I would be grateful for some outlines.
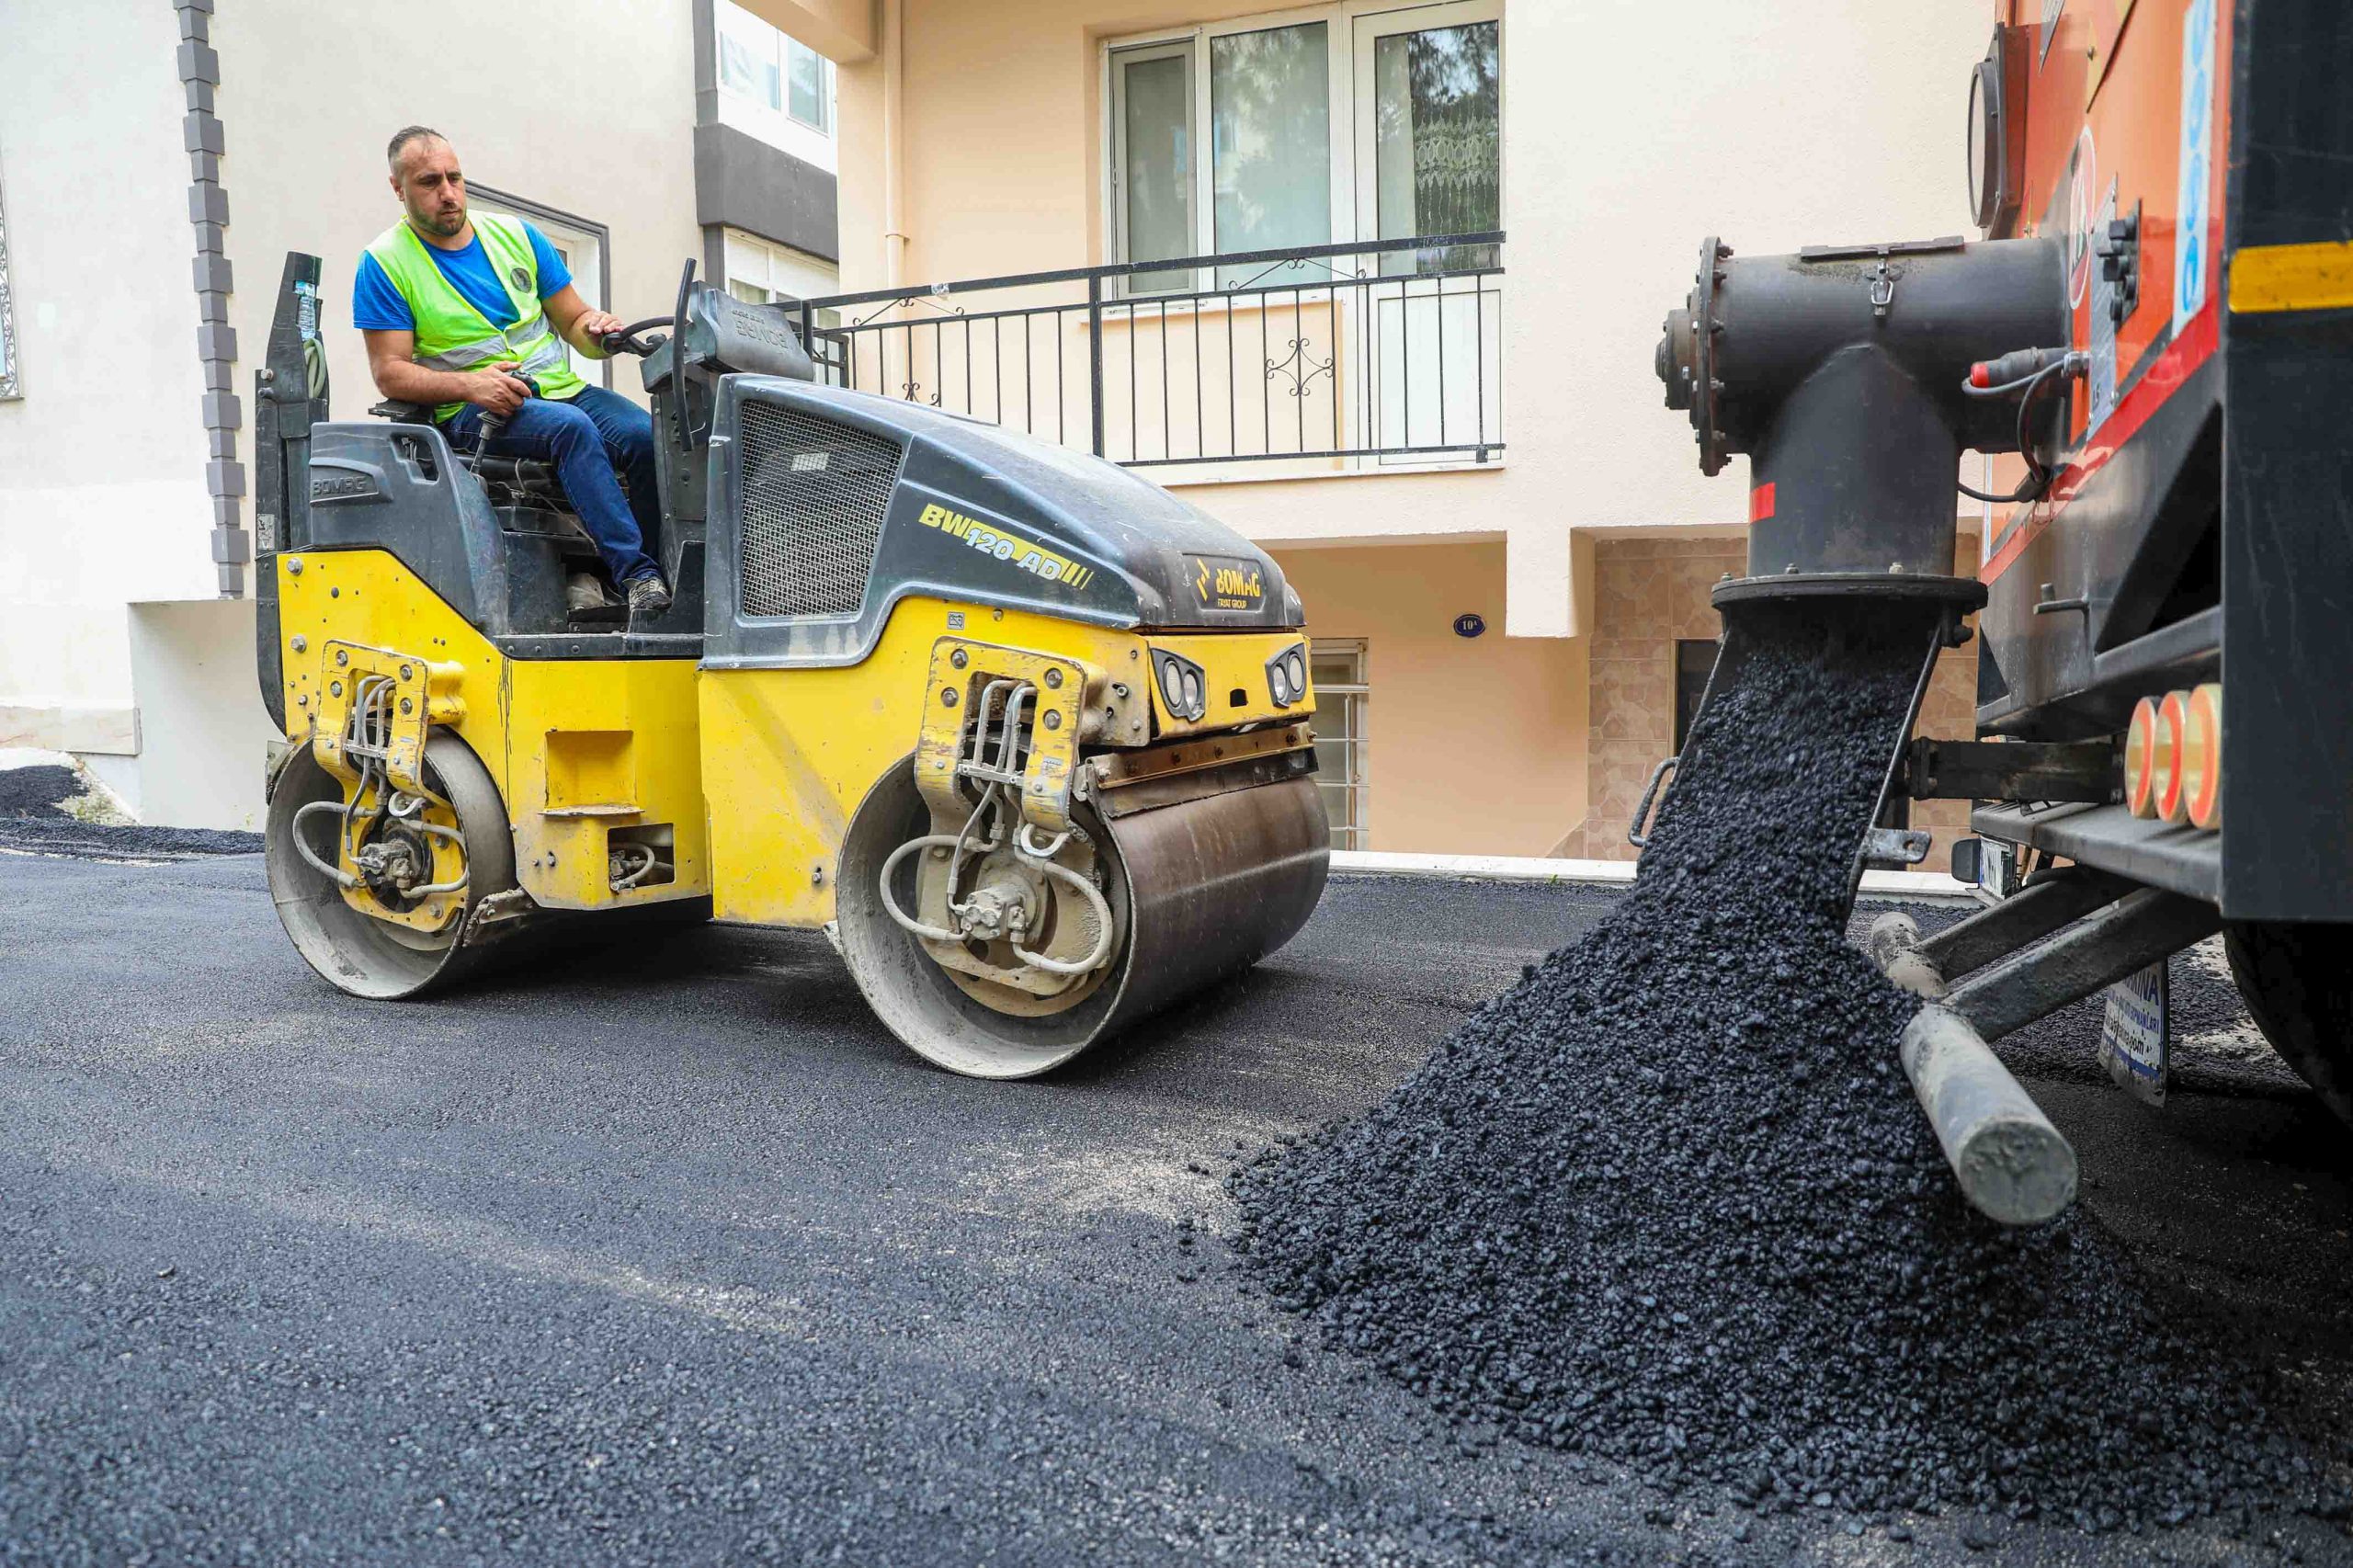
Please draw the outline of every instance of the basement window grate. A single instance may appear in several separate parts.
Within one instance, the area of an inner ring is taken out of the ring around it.
[[[780,404],[747,401],[743,410],[739,468],[743,518],[739,605],[743,614],[760,617],[847,616],[860,608],[889,502],[904,456],[901,443]]]

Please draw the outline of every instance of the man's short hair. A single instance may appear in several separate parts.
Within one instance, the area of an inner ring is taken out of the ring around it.
[[[392,137],[387,148],[388,165],[397,174],[404,149],[413,142],[425,139],[448,140],[432,128],[421,125],[411,125],[402,129]]]

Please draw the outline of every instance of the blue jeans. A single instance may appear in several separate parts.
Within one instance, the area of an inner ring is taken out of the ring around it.
[[[488,455],[544,460],[553,463],[567,498],[595,543],[614,583],[622,586],[638,578],[659,575],[659,566],[647,549],[659,537],[660,507],[650,414],[615,392],[590,384],[568,400],[535,398],[525,401],[488,446]],[[442,426],[454,448],[466,452],[476,445],[482,411],[468,403]],[[626,494],[615,476],[617,467],[626,478]]]

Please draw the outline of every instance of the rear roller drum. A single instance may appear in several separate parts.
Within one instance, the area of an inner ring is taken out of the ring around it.
[[[938,832],[906,766],[893,769],[864,802],[843,846],[837,891],[837,927],[842,952],[860,989],[892,1034],[933,1063],[973,1077],[1011,1078],[1039,1074],[1212,979],[1244,969],[1280,946],[1303,925],[1321,894],[1328,861],[1328,824],[1310,778],[1238,790],[1108,821],[1082,807],[1067,838],[1042,838],[1033,828]]]
[[[290,752],[270,791],[265,861],[274,902],[296,949],[324,979],[352,995],[379,999],[404,998],[449,981],[474,967],[483,949],[464,939],[482,901],[517,887],[511,830],[494,784],[472,751],[451,734],[437,733],[426,744],[421,780],[438,800],[398,802],[402,812],[345,812],[349,788],[320,765],[307,744]],[[423,909],[434,922],[431,929],[368,913],[372,908],[414,915]],[[349,897],[337,871],[358,881]]]

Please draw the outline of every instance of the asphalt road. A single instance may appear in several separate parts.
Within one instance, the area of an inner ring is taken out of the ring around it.
[[[0,854],[0,1562],[17,1563],[1479,1562],[2273,1562],[2266,1519],[2247,1540],[2189,1531],[2144,1541],[2005,1528],[1972,1553],[1955,1517],[1912,1521],[1914,1543],[1652,1494],[1598,1468],[1547,1452],[1455,1449],[1411,1395],[1311,1347],[1227,1266],[1221,1177],[1233,1158],[1379,1099],[1465,1011],[1608,908],[1605,892],[1343,881],[1301,940],[1252,974],[1042,1084],[983,1085],[926,1068],[873,1023],[822,937],[706,928],[651,949],[593,951],[426,1004],[357,1004],[313,979],[282,938],[251,856],[141,867]],[[2199,1311],[2222,1312],[2325,1399],[2353,1386],[2353,1141],[2278,1081],[2223,1074],[2154,1113],[2080,1074],[2035,1082],[2085,1156],[2088,1204]],[[2353,1556],[2341,1534],[2291,1520],[2305,1562]]]

